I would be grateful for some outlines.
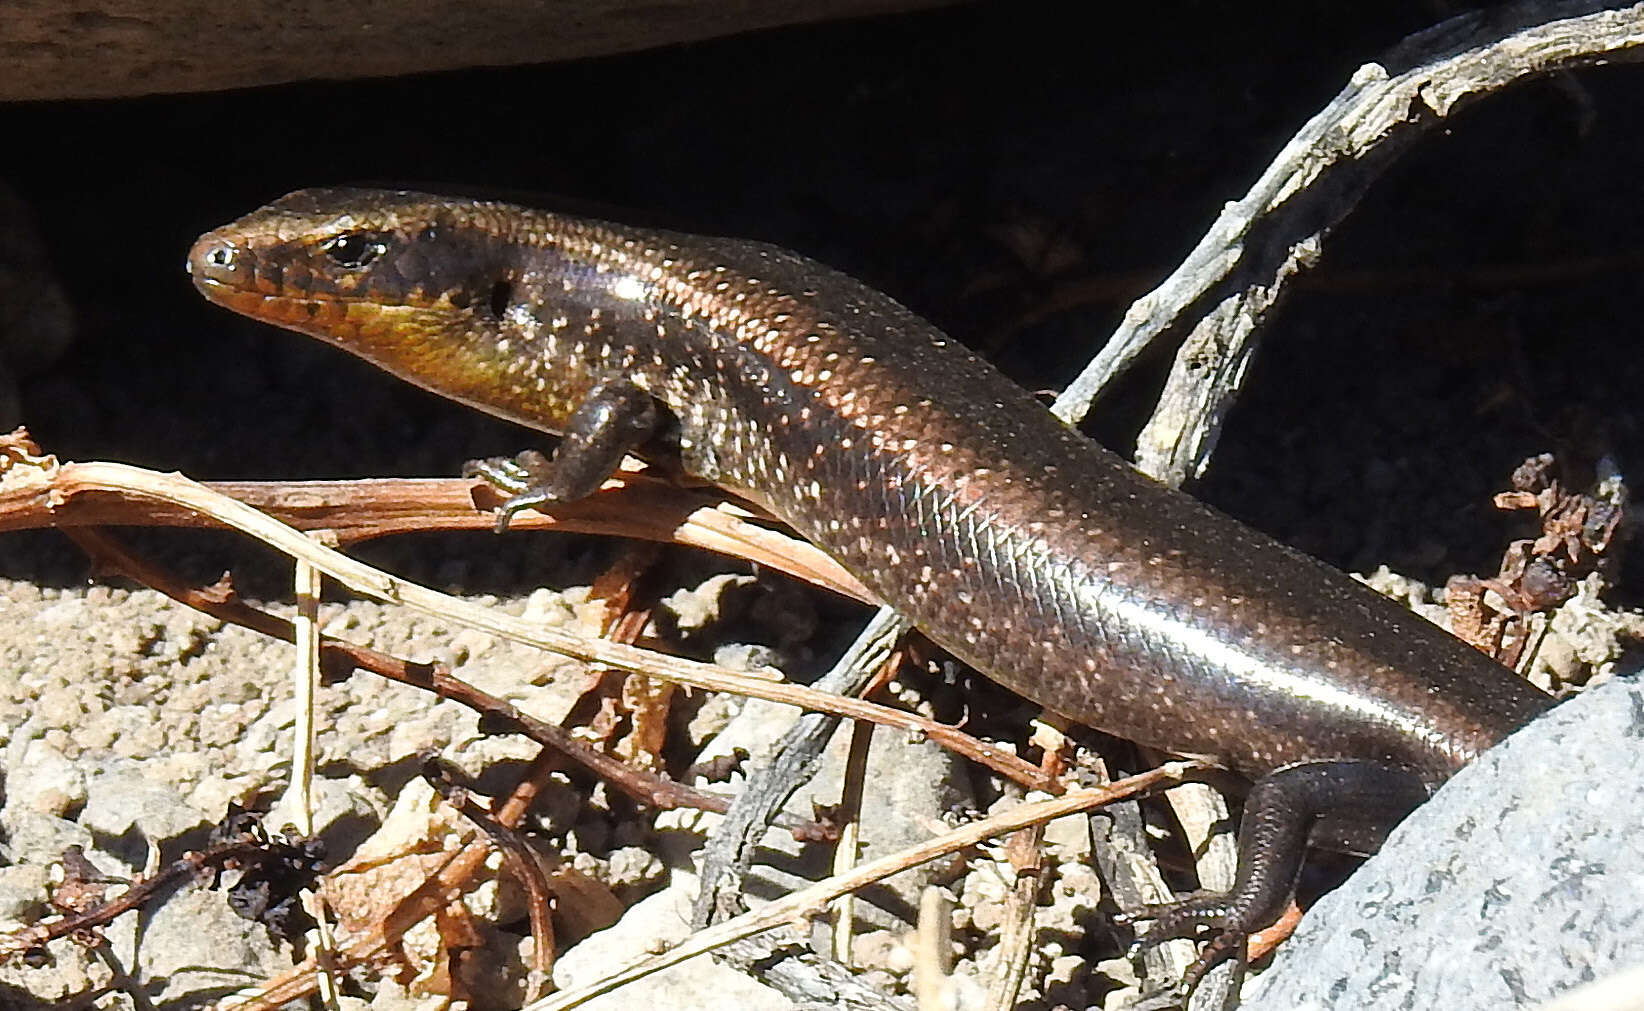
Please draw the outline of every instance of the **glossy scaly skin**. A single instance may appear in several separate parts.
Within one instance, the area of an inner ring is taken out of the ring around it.
[[[832,555],[934,640],[1000,683],[1079,722],[1165,750],[1210,756],[1273,788],[1273,817],[1311,827],[1313,815],[1351,814],[1353,798],[1335,792],[1388,783],[1390,792],[1361,819],[1382,830],[1457,768],[1550,705],[1548,697],[1441,630],[1336,572],[1135,471],[1118,457],[1053,419],[1034,398],[890,298],[826,267],[770,245],[633,229],[499,204],[369,190],[302,190],[201,238],[189,256],[195,283],[207,297],[236,311],[329,341],[415,384],[535,429],[570,433],[555,462],[565,480],[546,499],[588,492],[618,455],[651,430],[653,404],[675,420],[685,469],[761,504]],[[1243,877],[1256,881],[1226,904],[1202,903],[1167,925],[1173,933],[1206,922],[1240,936],[1289,890],[1300,841],[1293,830],[1253,842],[1248,813]],[[1322,799],[1298,800],[1284,773],[1316,766],[1326,771]]]

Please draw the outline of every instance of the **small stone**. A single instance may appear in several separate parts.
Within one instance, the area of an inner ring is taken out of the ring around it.
[[[905,975],[912,971],[917,960],[910,944],[911,936],[903,936],[885,953],[884,966],[886,970],[897,975]]]
[[[17,770],[9,778],[15,784],[26,784],[27,789],[22,795],[33,810],[40,813],[63,817],[84,805],[87,797],[85,774],[56,748],[42,738],[29,742]]]
[[[36,711],[42,720],[56,727],[70,727],[77,724],[85,711],[82,701],[83,692],[70,687],[48,689],[41,694],[37,702]]]
[[[1091,851],[1091,839],[1090,820],[1087,814],[1078,814],[1052,820],[1044,827],[1044,843],[1060,861],[1077,861],[1087,859]]]
[[[6,930],[19,928],[34,923],[45,912],[51,879],[50,867],[42,864],[22,864],[0,868],[0,929]]]
[[[175,786],[149,779],[139,771],[129,768],[117,768],[92,777],[87,784],[88,797],[78,822],[91,831],[113,837],[122,837],[134,831],[147,841],[156,842],[172,839],[207,823],[208,819],[185,802]]]
[[[892,952],[903,946],[896,932],[885,930],[870,930],[854,937],[852,947],[853,963],[857,968],[890,970]]]
[[[678,871],[670,887],[631,906],[616,925],[592,935],[563,953],[554,966],[554,981],[561,990],[575,988],[599,979],[641,954],[676,944],[689,933],[689,898],[696,891],[695,877]],[[592,1011],[628,1011],[635,1008],[714,1007],[751,1011],[787,1011],[795,1006],[775,990],[763,986],[741,972],[707,958],[696,958],[642,979],[581,1006]]]
[[[758,581],[754,576],[731,574],[722,574],[711,577],[694,589],[676,591],[662,600],[663,606],[673,613],[679,629],[683,632],[690,632],[702,629],[721,617],[721,608],[728,592],[735,588],[754,584]]]
[[[608,859],[609,870],[607,884],[613,888],[631,888],[653,884],[662,878],[666,869],[659,858],[654,854],[640,847],[632,846],[613,850]]]

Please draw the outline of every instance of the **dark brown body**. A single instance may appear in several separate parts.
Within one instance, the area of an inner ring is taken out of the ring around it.
[[[999,682],[1077,721],[1160,748],[1213,756],[1254,779],[1295,763],[1364,762],[1407,770],[1429,788],[1551,704],[1541,692],[1432,625],[1335,571],[1133,471],[1124,461],[1056,421],[1032,397],[888,297],[800,256],[764,245],[631,230],[510,207],[397,193],[304,190],[199,240],[190,262],[204,294],[236,310],[329,340],[413,382],[528,426],[556,432],[579,428],[584,402],[607,387],[637,388],[676,418],[686,468],[759,502],[830,553],[932,638]]]

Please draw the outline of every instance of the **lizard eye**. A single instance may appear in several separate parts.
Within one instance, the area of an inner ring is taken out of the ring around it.
[[[322,243],[320,248],[333,262],[345,268],[357,269],[367,265],[387,251],[387,244],[379,237],[370,233],[356,233],[338,235]]]

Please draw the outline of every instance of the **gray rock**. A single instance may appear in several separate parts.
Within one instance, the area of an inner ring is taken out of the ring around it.
[[[554,967],[555,984],[564,990],[585,986],[613,972],[641,954],[676,944],[689,934],[690,902],[698,887],[694,875],[680,869],[670,887],[631,906],[614,926],[590,936],[561,955]],[[787,1011],[794,1006],[779,993],[756,982],[738,970],[707,957],[697,957],[584,1004],[591,1011],[620,1011],[624,1009],[654,1007],[685,1011],[715,1008],[734,1008],[749,1011]]]
[[[113,767],[90,778],[87,787],[88,798],[79,820],[80,824],[93,832],[112,837],[119,837],[134,833],[146,840],[156,842],[172,839],[211,822],[205,815],[189,806],[175,786],[148,778],[139,768]]]
[[[0,810],[0,856],[9,864],[46,864],[56,860],[71,846],[79,846],[87,852],[94,852],[95,841],[90,831],[78,823],[20,805],[10,805]]]
[[[29,864],[0,867],[0,931],[14,930],[32,923],[46,913],[47,898],[51,884],[50,869],[44,865]]]
[[[1532,1006],[1579,984],[1644,960],[1644,854],[1637,845],[1644,821],[1644,684],[1631,678],[1614,680],[1562,705],[1465,769],[1399,828],[1381,852],[1345,885],[1316,904],[1269,970],[1249,985],[1243,1007],[1251,1011],[1399,1008],[1485,1009]]]
[[[131,975],[148,983],[157,1006],[201,1007],[214,998],[262,979],[275,977],[294,962],[290,949],[271,940],[267,932],[234,914],[223,891],[188,883],[141,918],[125,916],[105,930],[117,962]]]
[[[48,741],[33,738],[25,743],[20,763],[11,778],[16,781],[17,799],[40,813],[64,817],[83,806],[87,799],[87,785],[84,773]]]

